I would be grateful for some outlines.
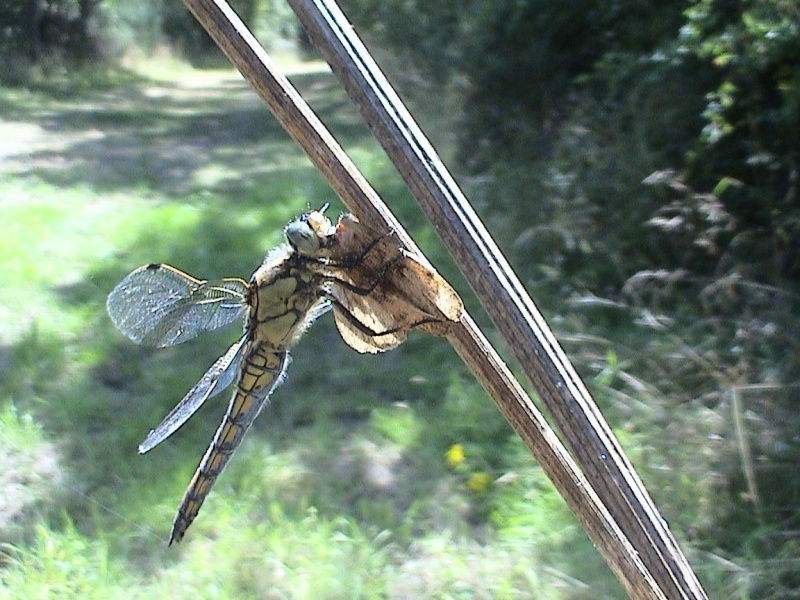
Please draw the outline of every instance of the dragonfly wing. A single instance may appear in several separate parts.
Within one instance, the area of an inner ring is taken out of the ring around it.
[[[194,337],[203,331],[211,330],[226,325],[243,316],[246,309],[246,297],[248,286],[243,280],[234,278],[209,281],[198,280],[168,265],[162,264],[153,264],[137,269],[124,278],[109,295],[107,301],[107,311],[114,325],[132,341],[144,345],[162,347],[178,344]]]
[[[288,351],[279,351],[253,342],[247,349],[241,364],[237,386],[225,416],[191,481],[185,493],[173,526],[170,543],[179,542],[195,518],[214,483],[241,442],[246,432],[268,400],[270,394],[281,382],[289,361]]]
[[[228,387],[234,380],[239,370],[243,349],[247,339],[246,335],[231,346],[229,350],[212,365],[198,382],[170,412],[155,429],[151,430],[138,449],[140,454],[147,452],[167,438],[185,423],[203,404],[207,399],[219,393]]]
[[[340,310],[336,314],[337,326],[345,342],[360,352],[378,352],[390,349],[403,342],[409,330],[417,327],[438,335],[446,334],[450,324],[459,320],[463,311],[463,304],[455,291],[445,280],[416,256],[401,249],[394,235],[382,235],[361,224],[351,215],[342,215],[331,246],[332,274],[331,290]]]
[[[401,327],[395,316],[388,312],[385,306],[374,298],[368,295],[363,296],[350,292],[343,288],[334,286],[331,293],[336,301],[334,313],[337,328],[344,341],[352,348],[361,353],[375,353],[387,351],[401,344],[406,338],[407,328]],[[374,333],[390,332],[379,335]]]
[[[450,322],[459,322],[464,310],[463,302],[457,293],[443,277],[422,262],[416,255],[409,253],[403,250],[404,258],[389,270],[387,286],[396,292],[397,296],[406,303],[415,307],[420,313],[428,315],[433,321]]]

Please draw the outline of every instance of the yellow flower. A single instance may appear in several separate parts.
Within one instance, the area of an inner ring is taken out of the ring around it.
[[[453,444],[448,450],[445,455],[446,461],[450,468],[455,468],[465,460],[464,448],[462,444]]]
[[[478,493],[486,491],[492,482],[492,476],[485,472],[476,472],[470,476],[466,483],[467,487],[473,492]]]

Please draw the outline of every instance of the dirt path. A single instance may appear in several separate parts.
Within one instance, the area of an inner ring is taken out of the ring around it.
[[[60,97],[35,94],[17,95],[12,109],[0,121],[0,176],[35,176],[47,182],[62,186],[81,185],[96,189],[140,188],[155,187],[170,194],[181,195],[202,190],[235,192],[242,182],[267,171],[286,167],[286,159],[294,161],[300,156],[284,146],[289,140],[261,101],[241,77],[234,71],[192,71],[169,81],[143,81],[108,90],[87,92],[79,97]],[[318,69],[298,77],[311,93],[328,77]]]

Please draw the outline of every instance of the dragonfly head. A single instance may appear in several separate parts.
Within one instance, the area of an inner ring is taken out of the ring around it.
[[[336,228],[323,213],[327,205],[318,211],[311,211],[300,216],[289,223],[285,229],[285,235],[290,244],[299,254],[309,256],[314,255],[329,244],[336,232]]]

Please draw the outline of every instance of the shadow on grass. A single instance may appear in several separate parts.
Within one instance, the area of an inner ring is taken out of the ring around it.
[[[275,178],[296,177],[298,169],[306,169],[306,178],[314,172],[301,150],[290,139],[247,83],[231,73],[213,81],[166,83],[138,80],[120,87],[83,92],[83,96],[61,95],[33,100],[26,94],[5,96],[2,110],[7,119],[37,125],[41,142],[18,147],[19,156],[11,155],[14,174],[35,177],[50,184],[106,191],[125,189],[158,189],[160,193],[179,199],[190,193],[207,192],[235,195],[270,187]],[[343,147],[354,147],[368,139],[367,132],[344,95],[335,85],[330,74],[302,74],[294,78],[302,93],[310,97],[319,115],[331,128]]]

